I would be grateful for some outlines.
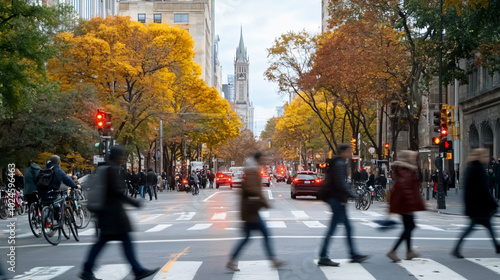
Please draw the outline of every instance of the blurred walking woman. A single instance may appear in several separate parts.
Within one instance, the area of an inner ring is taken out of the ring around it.
[[[484,166],[488,163],[488,150],[483,148],[472,150],[468,160],[468,166],[465,173],[464,181],[465,193],[464,191],[465,210],[466,214],[470,219],[470,224],[462,234],[458,242],[452,252],[452,255],[458,258],[463,258],[463,256],[460,252],[460,247],[463,241],[472,231],[477,223],[486,227],[491,236],[497,254],[500,254],[500,246],[496,240],[494,232],[491,225],[491,218],[495,213],[498,206],[489,191],[488,184],[488,180]]]
[[[234,249],[226,266],[229,270],[236,271],[240,271],[237,264],[237,258],[243,248],[249,240],[251,231],[253,230],[257,230],[261,232],[264,238],[264,246],[269,259],[273,262],[273,267],[278,268],[284,265],[284,262],[277,260],[275,256],[269,236],[268,230],[264,222],[261,218],[258,212],[260,208],[270,208],[270,205],[262,193],[262,184],[260,174],[260,165],[264,165],[264,156],[259,152],[255,152],[252,157],[248,158],[245,163],[245,178],[242,184],[241,201],[241,216],[244,223],[243,231],[245,236]]]
[[[415,225],[413,212],[418,211],[425,211],[424,203],[419,191],[420,183],[418,177],[417,158],[418,152],[405,150],[398,153],[398,160],[392,164],[393,173],[395,177],[395,183],[391,190],[390,197],[390,205],[389,212],[401,215],[404,229],[400,237],[391,250],[386,254],[388,258],[395,262],[401,261],[397,256],[396,251],[400,244],[406,240],[407,253],[406,258],[408,260],[421,256],[412,249],[411,238]]]

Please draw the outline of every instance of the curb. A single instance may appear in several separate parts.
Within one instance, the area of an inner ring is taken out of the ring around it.
[[[447,209],[440,210],[442,209],[427,209],[427,211],[434,212],[439,214],[448,215],[458,216],[462,216],[466,217],[466,215],[464,214],[460,214],[447,211],[445,210]],[[493,216],[496,217],[500,218],[500,213],[498,213]]]

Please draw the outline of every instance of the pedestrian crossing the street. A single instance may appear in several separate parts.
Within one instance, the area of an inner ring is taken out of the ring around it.
[[[299,276],[308,276],[303,279],[311,279],[309,275],[314,275],[314,279],[323,280],[338,280],[343,279],[370,280],[381,279],[380,268],[374,270],[373,266],[351,262],[347,259],[333,259],[340,263],[340,267],[316,267],[317,260],[305,266],[289,264],[279,270],[272,268],[271,262],[266,260],[238,261],[238,267],[240,271],[235,272],[224,270],[224,261],[214,269],[213,263],[206,263],[202,261],[169,261],[153,276],[153,280],[169,279],[174,280],[199,280],[208,279],[205,270],[213,274],[215,269],[221,272],[215,271],[216,279],[229,280],[245,280],[249,279],[270,280],[284,280]],[[474,263],[480,268],[477,274],[481,276],[481,270],[500,277],[499,258],[478,258],[458,260],[449,267],[435,260],[426,258],[418,258],[411,261],[403,261],[399,263],[382,263],[383,271],[387,274],[400,275],[406,279],[420,279],[433,280],[452,279],[457,280],[468,279],[458,272],[460,266],[467,265],[466,262]],[[80,266],[57,266],[35,267],[21,273],[12,279],[16,280],[27,280],[32,279],[41,280],[76,279],[81,270]],[[95,274],[96,278],[110,280],[133,279],[133,274],[128,264],[106,264],[96,267]]]

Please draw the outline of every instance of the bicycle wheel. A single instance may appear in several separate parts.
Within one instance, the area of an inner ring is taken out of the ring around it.
[[[54,225],[54,212],[53,208],[49,206],[45,206],[42,210],[42,232],[46,240],[51,244],[55,246],[59,244],[61,239],[61,229],[60,225]]]
[[[34,236],[38,238],[41,237],[42,233],[41,214],[41,208],[39,204],[37,203],[32,203],[30,206],[28,213],[28,218],[31,230],[33,232]]]
[[[361,198],[358,196],[359,197],[355,198],[355,208],[358,210],[360,210],[361,206]]]
[[[7,205],[5,201],[6,200],[3,196],[0,200],[0,218],[3,219],[7,219],[8,215],[9,215],[8,210],[8,209]]]
[[[372,199],[371,192],[367,191],[363,194],[363,202],[364,200],[363,206],[363,210],[368,210],[371,205],[372,201]]]
[[[76,226],[74,217],[70,208],[65,208],[64,214],[64,218],[66,226],[65,229],[69,230],[68,231],[68,237],[70,231],[77,242],[79,239],[77,228]]]
[[[84,216],[84,220],[82,226],[82,228],[86,228],[88,225],[90,221],[92,216],[91,212],[87,209],[86,205],[81,204],[80,207],[80,208],[83,212]]]
[[[69,241],[70,237],[71,230],[69,225],[69,221],[66,216],[66,211],[69,210],[71,210],[67,208],[65,206],[60,214],[60,219],[59,223],[61,226],[61,230],[65,238]],[[61,207],[63,207],[62,205]]]

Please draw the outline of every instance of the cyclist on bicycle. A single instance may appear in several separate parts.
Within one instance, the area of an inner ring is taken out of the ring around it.
[[[42,204],[46,204],[60,198],[60,193],[56,191],[60,190],[61,184],[62,183],[73,189],[78,188],[74,181],[59,167],[60,161],[60,156],[54,155],[50,157],[46,167],[48,169],[52,168],[52,176],[49,185],[47,189],[39,189],[38,192]],[[56,220],[58,219],[59,209],[59,205],[55,205],[55,214]]]

